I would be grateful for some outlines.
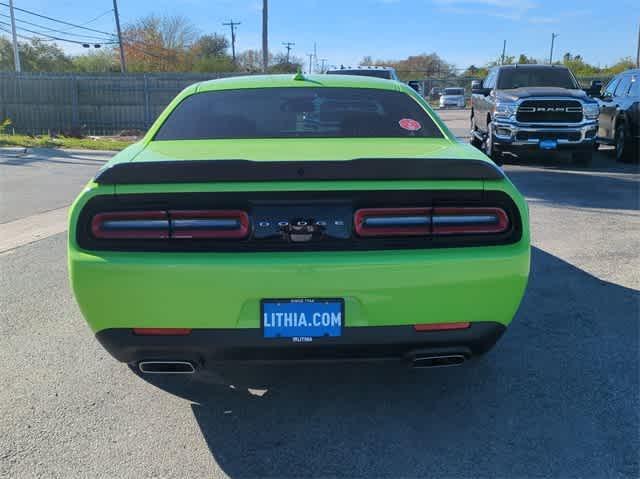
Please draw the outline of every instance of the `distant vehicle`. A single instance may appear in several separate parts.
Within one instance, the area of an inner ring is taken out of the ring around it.
[[[326,70],[326,74],[356,75],[359,76],[367,76],[392,80],[399,80],[396,71],[393,67],[381,66],[369,66],[347,67],[342,66],[339,68],[334,68]]]
[[[442,93],[440,97],[439,102],[440,108],[455,107],[460,108],[464,108],[465,105],[464,88],[445,88]]]
[[[441,94],[443,89],[439,87],[432,87],[429,93],[429,99],[433,101],[438,100]]]
[[[408,85],[421,95],[422,95],[422,82],[417,80],[411,80],[407,82]]]
[[[615,145],[616,151],[616,161],[639,161],[640,151],[640,69],[634,69],[619,74],[611,80],[603,91],[599,103],[600,111],[597,138],[598,143]]]
[[[472,82],[472,100],[470,120],[472,144],[481,149],[496,162],[501,163],[503,152],[518,152],[526,150],[565,150],[571,152],[574,162],[586,165],[590,164],[598,125],[599,103],[585,93],[569,69],[562,65],[505,65],[492,68],[484,80]]]

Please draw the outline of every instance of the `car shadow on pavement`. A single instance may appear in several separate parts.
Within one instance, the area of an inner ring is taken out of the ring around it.
[[[490,354],[459,367],[417,370],[395,365],[289,367],[236,372],[226,381],[214,375],[193,380],[159,379],[153,383],[175,394],[192,400],[192,410],[215,462],[230,477],[573,477],[638,477],[639,375],[639,292],[601,280],[544,251],[533,248],[531,283],[514,323]]]
[[[608,171],[590,172],[535,169],[510,168],[506,171],[507,175],[525,197],[554,205],[585,208],[593,208],[635,210],[640,209],[640,182],[638,176],[631,172],[620,172],[613,168]],[[583,193],[589,191],[588,196]]]

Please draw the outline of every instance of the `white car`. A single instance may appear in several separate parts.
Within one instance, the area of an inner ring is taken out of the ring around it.
[[[395,69],[391,67],[381,66],[368,66],[348,67],[342,66],[339,68],[330,68],[326,70],[325,74],[338,74],[347,75],[368,76],[392,80],[399,80]]]
[[[455,107],[460,108],[464,108],[465,104],[465,93],[463,88],[445,88],[442,93],[439,100],[439,104],[440,108]]]

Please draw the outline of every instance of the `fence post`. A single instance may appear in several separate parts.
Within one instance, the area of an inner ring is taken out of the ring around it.
[[[144,129],[149,129],[151,121],[150,102],[150,97],[147,74],[144,74]]]
[[[76,76],[72,74],[72,80],[71,84],[72,92],[71,90],[72,98],[72,129],[75,129],[79,127],[79,102],[78,95],[79,97],[78,86],[78,80]]]

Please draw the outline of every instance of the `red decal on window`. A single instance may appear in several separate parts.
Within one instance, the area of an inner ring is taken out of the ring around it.
[[[403,118],[405,119],[402,119],[398,122],[400,127],[406,130],[411,131],[417,131],[421,129],[422,127],[420,123],[418,121],[411,119]]]

